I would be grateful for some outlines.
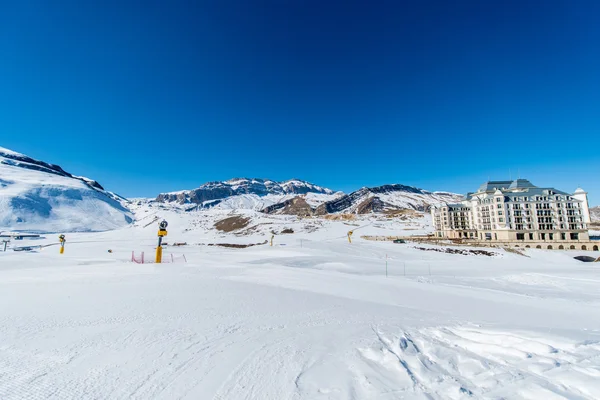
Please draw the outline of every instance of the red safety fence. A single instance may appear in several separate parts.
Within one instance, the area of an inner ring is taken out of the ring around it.
[[[138,264],[143,264],[145,263],[144,256],[144,252],[141,252],[141,255],[137,257],[136,256],[134,251],[132,251],[132,254],[131,261]]]
[[[180,255],[168,254],[164,254],[162,258],[162,263],[187,263],[186,255],[182,254]],[[133,250],[132,252],[131,261],[138,264],[145,264],[154,263],[154,261],[145,259],[144,252],[138,255],[137,256]]]

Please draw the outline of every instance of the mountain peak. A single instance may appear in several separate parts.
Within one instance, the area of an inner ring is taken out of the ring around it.
[[[260,196],[273,195],[302,194],[312,193],[327,194],[333,194],[333,191],[299,179],[294,179],[278,182],[273,180],[261,178],[234,178],[224,181],[208,182],[193,190],[159,194],[155,201],[164,202],[177,202],[183,204],[188,203],[201,204],[206,201],[218,200],[233,196],[248,194]]]

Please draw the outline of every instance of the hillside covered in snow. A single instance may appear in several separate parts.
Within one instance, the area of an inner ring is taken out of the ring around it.
[[[267,207],[263,211],[267,213],[283,214],[322,215],[341,213],[348,214],[388,213],[400,210],[428,211],[431,205],[436,203],[461,201],[462,196],[457,194],[444,192],[431,192],[414,187],[397,184],[369,188],[365,187],[346,195],[341,195],[327,201],[315,207],[311,207],[300,198],[284,201]]]
[[[106,190],[96,181],[73,175],[63,170],[60,166],[37,160],[22,154],[0,147],[0,230],[11,230],[41,232],[103,231],[119,228],[128,224],[133,220],[130,212],[124,205],[127,201]]]
[[[253,178],[235,178],[230,180],[221,182],[217,181],[205,183],[198,188],[193,190],[159,194],[155,200],[159,202],[175,202],[181,204],[193,204],[202,205],[202,208],[210,208],[215,206],[225,199],[237,196],[250,195],[249,197],[234,199],[233,204],[237,201],[244,206],[239,208],[254,208],[257,199],[267,196],[281,196],[314,193],[331,195],[335,193],[332,190],[318,186],[308,182],[296,179],[280,182],[276,182],[272,180]],[[272,204],[274,200],[266,202]]]
[[[599,223],[600,223],[600,206],[598,206],[590,208],[590,214],[592,222]]]

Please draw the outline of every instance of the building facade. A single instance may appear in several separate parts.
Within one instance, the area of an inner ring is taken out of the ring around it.
[[[590,221],[590,216],[587,193],[581,189],[577,189],[572,195],[553,188],[539,188],[524,178],[511,181],[490,181],[485,183],[474,193],[468,193],[465,200],[456,204],[439,204],[431,207],[431,211],[436,236],[442,238],[467,239],[496,242],[519,242],[542,243],[551,242],[563,243],[589,241],[588,225]]]

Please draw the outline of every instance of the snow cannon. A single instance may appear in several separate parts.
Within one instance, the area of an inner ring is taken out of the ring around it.
[[[167,229],[168,224],[166,220],[164,220],[159,223],[158,240],[158,245],[156,251],[156,257],[155,262],[157,263],[161,263],[162,261],[162,238],[166,236],[167,236],[167,232],[166,227]]]
[[[62,234],[59,236],[60,246],[60,254],[64,254],[64,248],[66,240],[64,234]]]

